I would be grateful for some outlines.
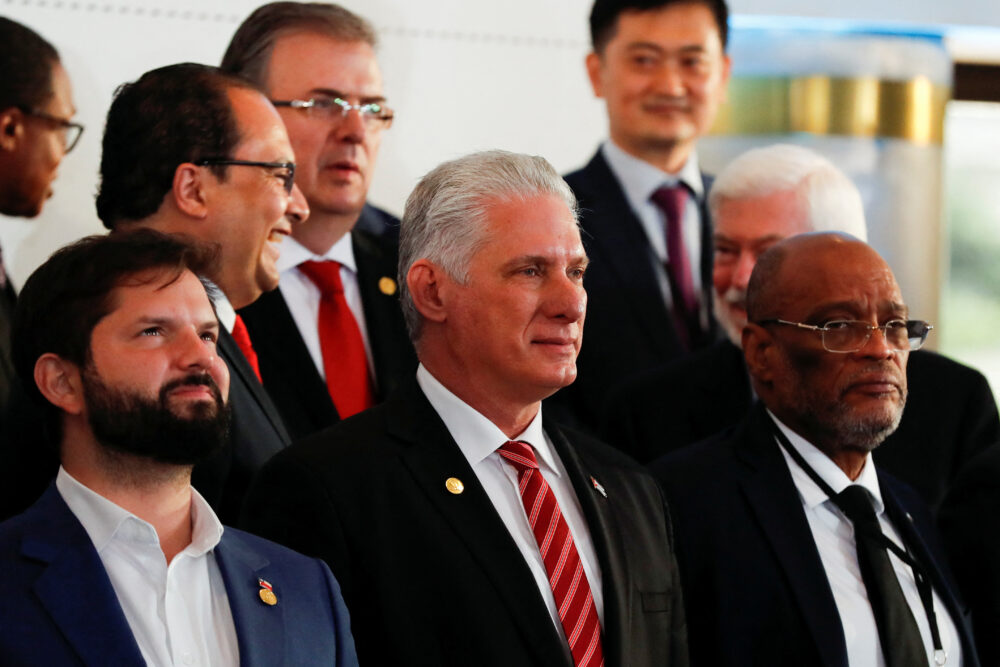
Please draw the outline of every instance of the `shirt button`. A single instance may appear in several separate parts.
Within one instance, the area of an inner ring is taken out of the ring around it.
[[[184,652],[181,657],[182,657],[182,662],[186,665],[191,665],[195,663],[195,659],[193,655],[189,652]]]

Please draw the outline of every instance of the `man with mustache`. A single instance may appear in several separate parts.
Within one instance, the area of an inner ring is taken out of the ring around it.
[[[742,346],[753,387],[760,401],[735,430],[657,461],[652,470],[665,489],[674,516],[693,663],[708,665],[815,665],[842,667],[879,664],[896,667],[937,664],[978,665],[967,622],[947,580],[930,513],[912,490],[874,465],[870,453],[898,426],[907,397],[906,363],[909,353],[924,344],[930,326],[911,319],[891,271],[879,255],[862,241],[841,233],[808,233],[781,240],[759,256],[748,284]]]
[[[19,301],[14,333],[14,356],[19,376],[60,431],[59,470],[54,484],[23,514],[0,525],[0,586],[5,596],[0,611],[0,664],[95,665],[357,665],[347,614],[337,584],[324,563],[223,525],[191,484],[192,466],[223,446],[227,437],[229,374],[215,347],[221,327],[199,275],[213,274],[213,256],[150,229],[88,238],[58,251],[27,280]]]
[[[596,427],[609,389],[630,376],[709,344],[716,337],[711,307],[711,226],[705,202],[712,180],[700,172],[696,143],[712,126],[729,78],[730,60],[726,53],[728,10],[725,0],[595,0],[589,17],[593,49],[585,62],[594,93],[606,102],[610,135],[587,165],[565,177],[579,200],[584,241],[594,265],[588,275],[588,337],[580,356],[578,382],[555,397],[558,406],[584,425]]]
[[[749,411],[754,397],[740,348],[742,329],[746,322],[745,302],[748,279],[759,254],[785,237],[811,231],[841,231],[865,240],[866,228],[861,195],[848,177],[822,156],[802,146],[779,144],[750,150],[733,160],[718,176],[708,201],[713,215],[713,265],[714,309],[727,338],[691,355],[643,374],[616,390],[608,403],[603,433],[609,441],[644,463],[708,437],[738,422]],[[918,490],[931,508],[936,509],[954,476],[970,458],[1000,438],[1000,420],[989,384],[981,373],[934,352],[923,350],[911,353],[907,367],[909,396],[900,426],[874,453],[878,464]]]
[[[395,115],[386,100],[376,54],[376,32],[366,20],[337,5],[325,3],[272,2],[258,8],[237,28],[221,64],[224,70],[248,78],[266,92],[285,123],[297,160],[297,180],[312,212],[307,222],[294,227],[279,259],[280,287],[240,311],[255,342],[263,381],[296,440],[378,403],[416,369],[416,360],[400,310],[396,276],[398,220],[366,202],[380,145]]]

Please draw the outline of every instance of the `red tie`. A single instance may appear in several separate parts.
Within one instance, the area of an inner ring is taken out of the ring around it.
[[[520,495],[547,572],[562,626],[566,634],[576,667],[598,667],[604,664],[599,620],[589,584],[571,534],[553,492],[542,476],[532,448],[529,444],[518,441],[508,441],[496,451],[517,469]]]
[[[343,419],[369,408],[374,404],[374,392],[369,374],[366,354],[360,331],[346,300],[340,274],[341,263],[330,261],[307,261],[297,267],[319,288],[321,295],[318,328],[328,391],[339,415]]]
[[[262,381],[259,366],[259,362],[258,357],[252,345],[248,330],[240,315],[237,314],[231,335],[247,360],[259,381]]]
[[[673,309],[678,330],[685,345],[689,350],[700,334],[700,314],[698,294],[694,287],[692,266],[683,240],[683,215],[688,190],[681,184],[674,186],[664,186],[655,191],[651,197],[652,201],[663,211],[666,221],[666,237],[669,259],[666,267],[673,300]]]

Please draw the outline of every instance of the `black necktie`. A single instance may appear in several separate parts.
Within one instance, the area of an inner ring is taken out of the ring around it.
[[[883,542],[884,538],[867,491],[860,485],[850,485],[838,495],[839,504],[853,524],[858,558],[861,574],[874,615],[887,667],[914,667],[928,665],[928,657],[915,619],[905,598]]]

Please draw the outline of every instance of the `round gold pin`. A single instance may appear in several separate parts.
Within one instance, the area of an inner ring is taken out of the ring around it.
[[[272,606],[277,603],[277,599],[275,594],[270,590],[266,588],[262,588],[259,592],[259,596],[262,601],[267,605]]]
[[[464,489],[464,485],[462,481],[455,477],[451,477],[446,480],[445,485],[448,491],[453,494],[457,495],[463,493]]]
[[[383,294],[390,296],[396,293],[397,289],[396,281],[386,275],[379,280],[378,287]]]

